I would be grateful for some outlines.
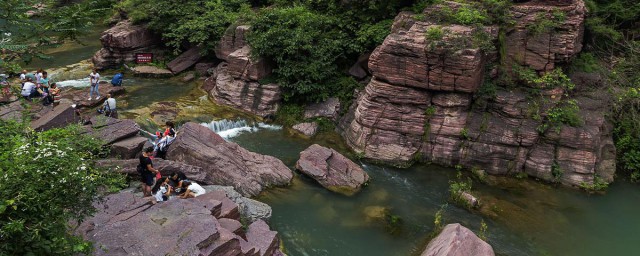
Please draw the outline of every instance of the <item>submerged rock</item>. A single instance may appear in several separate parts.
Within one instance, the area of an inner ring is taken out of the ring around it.
[[[491,245],[490,245],[476,236],[472,231],[457,223],[453,224],[449,224],[442,230],[440,234],[431,241],[421,255],[422,256],[490,256],[495,255]]]
[[[327,148],[314,144],[300,153],[300,158],[296,164],[296,168],[317,181],[324,187],[335,192],[347,195],[352,195],[356,193],[368,182],[369,178],[368,174],[359,166],[333,149]]]
[[[190,122],[183,125],[178,131],[178,135],[167,151],[166,159],[186,163],[190,165],[201,167],[206,174],[207,183],[233,186],[237,191],[246,196],[255,196],[267,187],[288,185],[293,177],[292,171],[281,161],[275,157],[262,155],[248,151],[235,143],[228,142],[206,127]]]

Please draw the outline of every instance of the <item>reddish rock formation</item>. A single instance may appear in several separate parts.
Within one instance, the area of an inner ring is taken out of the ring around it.
[[[338,119],[340,112],[340,102],[338,98],[332,97],[322,102],[309,104],[309,105],[305,107],[304,116],[305,119],[320,117],[324,117],[334,121]]]
[[[318,124],[315,122],[309,122],[307,123],[300,123],[293,126],[292,125],[292,129],[300,133],[305,136],[310,137],[312,137],[317,133],[318,129]]]
[[[300,158],[296,164],[296,169],[316,180],[324,187],[332,191],[348,195],[352,195],[356,193],[368,182],[369,178],[368,174],[359,166],[333,149],[314,144],[300,153]]]
[[[137,137],[132,137],[115,143],[111,145],[111,152],[112,156],[118,157],[122,159],[131,159],[136,158],[141,151],[144,145],[148,140],[147,138],[139,136],[135,136]]]
[[[92,59],[95,67],[99,69],[114,68],[126,62],[134,62],[136,53],[147,52],[152,51],[154,46],[160,42],[159,38],[143,25],[133,25],[129,20],[125,20],[118,23],[113,27],[104,32],[100,39],[104,47],[96,53]]]
[[[255,81],[249,81],[235,78],[229,74],[229,70],[226,63],[221,63],[217,69],[217,76],[206,78],[203,89],[211,88],[208,92],[216,103],[229,106],[264,117],[275,114],[280,104],[282,98],[281,91],[278,85],[274,84],[261,84]]]
[[[491,245],[490,245],[476,236],[472,231],[457,223],[453,224],[449,224],[441,231],[439,235],[430,242],[420,256],[466,256],[470,255],[479,256],[491,256],[495,255]]]
[[[515,26],[507,32],[505,42],[507,55],[512,62],[530,67],[539,71],[545,71],[552,70],[558,62],[566,62],[576,55],[581,51],[584,31],[584,21],[587,10],[583,0],[568,0],[566,1],[522,1],[513,5],[510,10]],[[550,20],[553,25],[549,27],[543,27],[537,26],[544,20]]]
[[[251,152],[234,143],[226,141],[205,126],[190,122],[183,125],[178,131],[178,135],[169,148],[166,159],[181,162],[191,165],[201,167],[206,174],[206,179],[217,184],[232,186],[245,196],[255,196],[267,187],[288,185],[293,177],[292,171],[276,158]]]
[[[92,217],[84,221],[76,228],[75,233],[94,243],[96,255],[213,255],[282,255],[279,249],[279,240],[275,231],[271,231],[268,225],[260,220],[251,224],[245,234],[240,225],[240,216],[231,212],[227,209],[236,209],[236,213],[238,206],[218,191],[212,191],[193,199],[174,199],[152,205],[148,199],[144,199],[138,194],[125,191],[107,196],[101,203],[96,203],[97,213]]]
[[[216,56],[225,61],[219,64],[214,71],[211,77],[207,78],[202,88],[207,91],[216,103],[233,107],[263,117],[273,115],[279,107],[282,98],[280,87],[275,84],[261,84],[258,81],[270,75],[272,70],[271,64],[262,58],[253,59],[250,54],[251,50],[246,41],[245,36],[250,28],[249,26],[232,26],[227,33],[223,36],[216,49]]]
[[[564,94],[562,88],[540,89],[541,102],[534,102],[525,90],[498,88],[496,94],[483,105],[477,105],[474,99],[482,81],[485,64],[492,60],[491,53],[485,55],[480,49],[457,47],[455,52],[446,52],[446,46],[453,37],[443,36],[444,42],[430,40],[425,35],[428,29],[438,27],[457,37],[468,37],[472,28],[454,25],[439,26],[427,21],[412,20],[409,13],[401,13],[396,19],[392,32],[371,56],[369,66],[374,76],[340,124],[346,143],[366,157],[405,167],[415,161],[425,161],[449,166],[458,165],[486,170],[490,174],[512,174],[524,172],[536,178],[575,186],[594,184],[597,176],[606,182],[612,181],[615,170],[615,150],[611,136],[611,128],[604,118],[608,100],[599,93],[581,89],[587,81],[575,80],[577,87],[574,97],[580,108],[579,116],[586,122],[578,127],[563,126],[540,132],[547,111],[563,100]],[[540,61],[531,59],[526,64],[538,70],[547,70],[558,62],[566,61],[580,50],[583,13],[583,1],[572,1],[548,5],[531,1],[514,5],[511,11],[526,24],[517,24],[518,28],[526,28],[532,21],[517,13],[521,11],[537,17],[536,12],[548,13],[558,10],[567,10],[565,23],[559,24],[558,35],[549,41],[554,48],[541,66]],[[508,52],[522,52],[517,43],[507,41],[504,46]],[[586,79],[590,84],[598,81]],[[534,118],[536,112],[540,117]]]
[[[198,47],[194,47],[186,51],[181,54],[173,60],[167,63],[167,68],[174,74],[179,73],[189,68],[197,63],[202,57],[202,50]]]

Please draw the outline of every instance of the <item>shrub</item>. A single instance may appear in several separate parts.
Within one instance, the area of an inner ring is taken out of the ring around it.
[[[123,182],[122,176],[115,176],[104,173],[95,168],[92,161],[99,152],[101,141],[80,134],[82,128],[74,126],[62,129],[55,129],[40,133],[36,133],[29,129],[27,125],[14,122],[0,121],[0,145],[3,149],[0,155],[0,215],[0,254],[15,255],[73,255],[79,253],[91,253],[92,246],[78,237],[71,235],[68,224],[72,220],[81,221],[94,212],[92,204],[98,192],[98,188],[104,185],[117,184]]]

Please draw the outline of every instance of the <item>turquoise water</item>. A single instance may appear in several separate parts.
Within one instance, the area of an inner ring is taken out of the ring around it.
[[[281,188],[268,191],[258,198],[273,207],[274,215],[271,220],[272,226],[280,232],[287,252],[291,255],[416,255],[422,251],[434,226],[433,222],[436,212],[443,207],[445,223],[459,222],[480,234],[480,224],[483,220],[488,224],[487,239],[498,255],[636,255],[640,249],[640,239],[635,233],[640,230],[640,221],[637,217],[640,212],[640,191],[636,185],[621,180],[613,184],[606,195],[592,195],[576,190],[545,185],[530,180],[496,179],[493,186],[474,181],[474,192],[488,202],[497,202],[493,210],[501,213],[497,216],[475,211],[469,211],[447,202],[449,180],[455,179],[456,170],[428,165],[417,165],[407,169],[398,169],[357,161],[362,165],[372,178],[371,184],[354,197],[346,197],[328,191],[306,177],[298,175],[290,188]],[[290,167],[294,165],[299,153],[313,142],[290,136],[287,131],[262,130],[254,133],[245,133],[231,139],[249,150],[278,157]],[[392,214],[401,217],[400,231],[392,234],[384,224],[367,219],[366,211],[373,206],[386,207]],[[324,141],[321,137],[320,144],[341,148],[340,143]]]

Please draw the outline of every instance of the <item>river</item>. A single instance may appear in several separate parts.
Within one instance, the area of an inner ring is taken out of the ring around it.
[[[415,165],[406,169],[398,169],[358,160],[348,152],[340,137],[331,132],[323,132],[312,140],[301,138],[278,126],[255,123],[250,116],[211,103],[204,92],[198,89],[198,82],[185,83],[177,79],[151,79],[133,78],[128,75],[124,83],[128,93],[117,100],[121,117],[133,118],[146,129],[152,130],[167,117],[180,121],[195,121],[224,132],[226,138],[252,151],[277,157],[292,169],[300,152],[313,143],[335,148],[351,157],[371,175],[370,185],[354,196],[348,197],[332,193],[311,180],[297,173],[291,187],[270,189],[257,198],[273,207],[272,227],[279,232],[288,255],[415,255],[421,252],[434,228],[434,217],[441,208],[445,223],[460,223],[479,234],[481,221],[487,222],[486,238],[498,255],[634,255],[640,251],[640,237],[635,234],[640,228],[640,189],[620,176],[605,194],[590,194],[578,190],[548,185],[529,179],[501,178],[490,178],[487,184],[474,180],[473,190],[486,204],[490,204],[489,211],[470,211],[447,202],[449,181],[455,179],[457,171],[432,165]],[[87,47],[68,45],[61,51],[56,51],[54,61],[35,64],[50,68],[79,61],[78,55],[91,56]],[[393,227],[381,222],[374,215],[383,210],[400,219]],[[82,85],[82,81],[71,81],[66,84]],[[170,114],[158,115],[158,108]]]

